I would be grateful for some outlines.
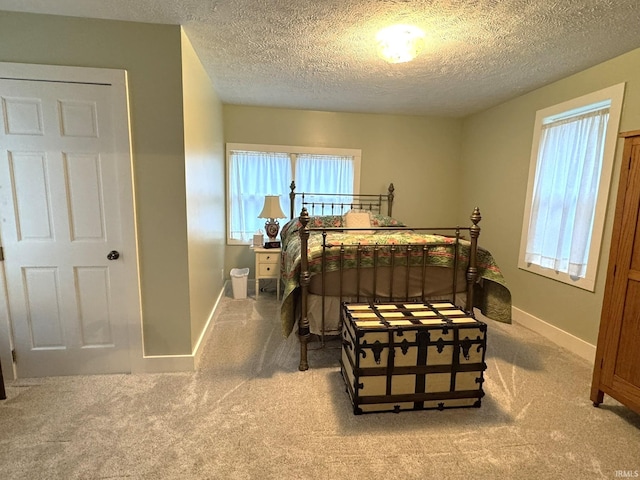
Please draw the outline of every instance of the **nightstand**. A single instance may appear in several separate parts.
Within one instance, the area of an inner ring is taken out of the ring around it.
[[[276,293],[279,301],[280,281],[280,262],[281,248],[271,248],[267,249],[262,247],[251,247],[255,255],[255,294],[257,299],[259,295],[259,279],[276,279],[277,285]]]

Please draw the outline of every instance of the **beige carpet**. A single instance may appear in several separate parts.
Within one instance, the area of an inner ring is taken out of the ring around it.
[[[279,479],[612,479],[640,471],[640,417],[606,396],[602,408],[594,408],[589,399],[591,368],[583,359],[566,352],[521,326],[498,324],[489,320],[485,398],[480,409],[389,413],[354,416],[339,373],[337,348],[310,353],[311,371],[297,372],[298,340],[281,338],[276,297],[266,292],[258,301],[225,299],[220,306],[197,373],[66,377],[19,380],[7,386],[8,399],[0,402],[0,479]]]

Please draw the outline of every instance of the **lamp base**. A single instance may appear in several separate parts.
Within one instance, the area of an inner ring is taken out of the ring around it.
[[[270,240],[271,241],[275,240],[278,234],[280,226],[278,220],[277,220],[273,218],[269,218],[265,223],[265,231],[267,235],[267,236]]]
[[[268,249],[273,248],[280,248],[281,246],[281,242],[279,241],[269,241],[264,243],[264,248]]]

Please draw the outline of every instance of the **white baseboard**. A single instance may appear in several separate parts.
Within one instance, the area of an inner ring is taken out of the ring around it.
[[[564,348],[574,353],[588,361],[593,365],[595,361],[596,346],[589,343],[563,330],[540,319],[516,307],[512,307],[512,318],[514,322],[518,323],[550,340],[559,346]]]
[[[161,373],[169,373],[193,371],[195,370],[195,363],[193,355],[159,355],[157,356],[145,356],[138,362],[134,365],[132,365],[132,374],[138,374]]]
[[[194,347],[192,354],[194,358],[194,370],[198,367],[202,354],[202,350],[203,342],[209,330],[213,325],[213,320],[214,316],[219,304],[225,293],[226,285],[227,281],[224,281],[221,289],[207,320],[207,321]]]
[[[190,355],[171,355],[143,356],[141,360],[132,365],[132,373],[170,373],[192,371],[197,369],[202,353],[202,349],[203,341],[210,328],[213,324],[213,319],[218,306],[225,292],[226,282],[225,282],[210,313],[206,323]]]

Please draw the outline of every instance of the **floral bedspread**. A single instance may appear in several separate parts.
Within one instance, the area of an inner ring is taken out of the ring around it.
[[[326,272],[340,270],[340,245],[344,244],[344,263],[346,268],[355,267],[357,260],[356,245],[378,245],[377,261],[380,266],[388,266],[390,262],[392,245],[425,244],[429,245],[428,265],[452,268],[454,264],[454,249],[450,246],[455,244],[455,238],[439,235],[420,233],[409,230],[385,230],[384,227],[403,226],[397,220],[381,215],[373,215],[372,226],[382,228],[364,232],[354,231],[342,231],[342,216],[311,217],[309,227],[336,229],[326,231],[326,242],[332,246],[328,251],[324,268]],[[486,250],[478,248],[477,261],[479,281],[474,292],[474,303],[484,315],[495,320],[511,323],[511,298],[503,277],[491,254]],[[284,292],[281,307],[281,318],[283,333],[287,337],[291,332],[295,322],[294,312],[295,308],[294,299],[299,288],[299,282],[301,258],[301,248],[298,230],[301,226],[298,220],[294,219],[284,226],[281,233],[282,247],[281,276],[284,286]],[[309,270],[311,275],[322,272],[322,231],[310,231],[308,243]],[[467,265],[470,243],[465,240],[461,240],[458,251],[459,265]],[[410,265],[421,265],[423,260],[421,249],[415,249],[413,254],[409,256]],[[373,254],[360,255],[360,267],[365,268],[373,266]],[[395,258],[394,265],[399,266],[406,265],[407,258],[403,255]]]

